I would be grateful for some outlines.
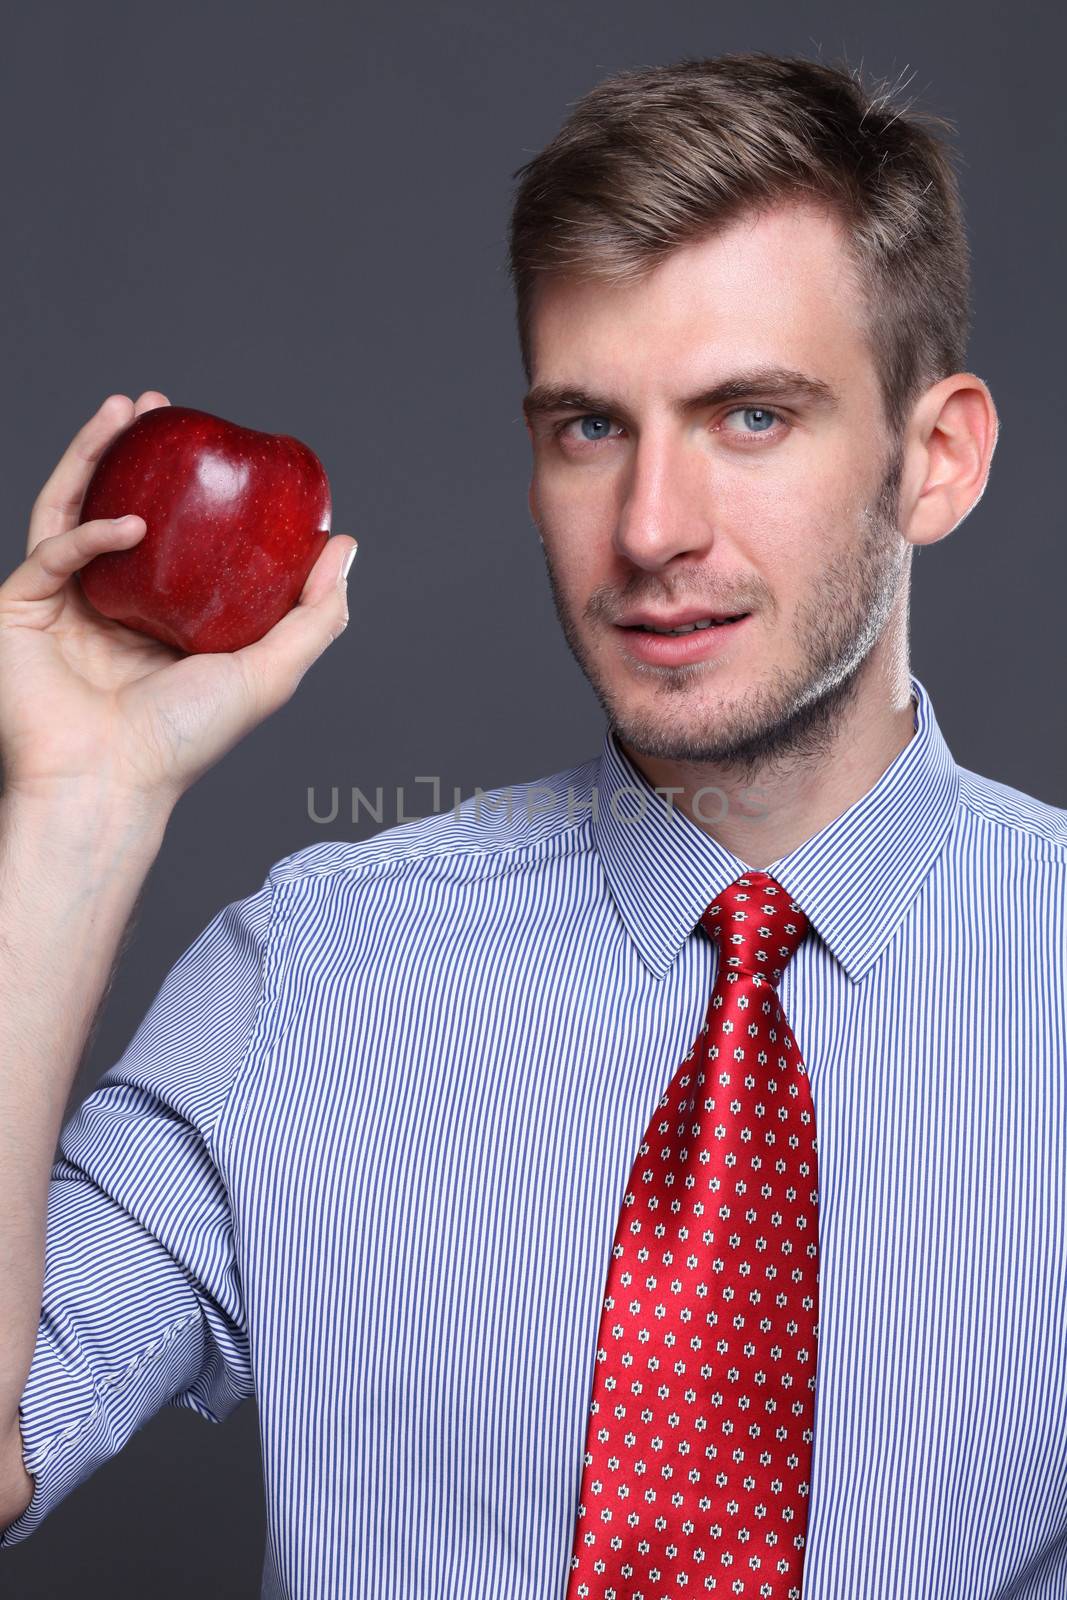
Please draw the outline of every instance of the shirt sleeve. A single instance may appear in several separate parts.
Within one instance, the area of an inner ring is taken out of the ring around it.
[[[270,873],[259,891],[221,910],[174,965],[121,1059],[105,1073],[62,1131],[49,1186],[42,1307],[34,1355],[19,1408],[26,1469],[35,1478],[34,1496],[22,1516],[0,1533],[0,1549],[23,1541],[67,1494],[112,1456],[164,1405],[186,1408],[215,1423],[225,1420],[254,1390],[245,1313],[226,1184],[213,1147],[213,1132],[254,1039],[266,977],[273,890]]]

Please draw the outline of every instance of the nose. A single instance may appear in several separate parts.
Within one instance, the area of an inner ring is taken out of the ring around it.
[[[614,537],[615,549],[635,565],[649,569],[658,569],[680,555],[703,554],[713,540],[710,470],[707,458],[686,438],[666,424],[646,427],[632,452]]]

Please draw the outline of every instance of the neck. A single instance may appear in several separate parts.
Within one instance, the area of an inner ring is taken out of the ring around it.
[[[852,692],[820,734],[802,751],[763,763],[757,770],[665,760],[635,752],[616,734],[617,743],[650,784],[669,793],[665,794],[689,819],[752,869],[761,870],[791,852],[844,812],[870,790],[915,734],[915,714],[906,659],[899,659],[891,671],[872,656],[854,682]]]

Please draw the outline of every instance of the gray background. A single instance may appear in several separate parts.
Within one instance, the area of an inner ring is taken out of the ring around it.
[[[970,365],[992,385],[1003,425],[993,476],[981,505],[951,537],[914,558],[913,658],[957,761],[1060,806],[1067,804],[1062,705],[1064,404],[1062,22],[1033,6],[805,4],[617,0],[504,8],[490,1],[393,7],[262,3],[70,4],[6,5],[0,83],[6,241],[0,266],[8,351],[0,447],[6,508],[0,553],[5,574],[23,558],[29,507],[68,441],[108,393],[160,388],[175,402],[306,440],[323,459],[333,484],[335,528],[361,540],[350,584],[350,625],[289,702],[181,800],[146,889],[138,924],[68,1110],[123,1051],[169,968],[219,907],[258,888],[271,861],[324,837],[367,837],[379,823],[350,820],[350,788],[384,789],[384,827],[434,807],[424,776],[439,776],[444,796],[529,780],[598,752],[602,715],[560,636],[526,502],[529,462],[504,244],[512,171],[552,136],[574,98],[619,68],[746,48],[847,59],[881,76],[912,73],[911,93],[956,122],[975,265],[976,327]],[[221,1429],[166,1409],[19,1547],[0,1556],[0,1591],[17,1597],[257,1595],[264,1531],[255,1411],[248,1403]],[[342,812],[328,827],[311,820],[307,790],[325,815],[336,783]]]

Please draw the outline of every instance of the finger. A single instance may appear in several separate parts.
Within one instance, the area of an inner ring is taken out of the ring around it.
[[[235,653],[246,674],[258,711],[264,716],[287,702],[307,670],[348,625],[347,585],[341,574],[347,557],[355,552],[358,541],[349,536],[337,535],[329,539],[309,575],[297,605],[261,639]]]
[[[155,409],[163,405],[171,405],[167,396],[158,391],[144,391],[135,403],[135,415],[139,416],[150,410]]]
[[[354,555],[358,542],[352,536],[334,535],[327,542],[309,573],[300,596],[300,603],[314,605],[333,592],[344,575],[343,570],[350,555]]]
[[[29,555],[41,540],[67,532],[76,525],[87,486],[98,461],[112,440],[140,414],[155,404],[169,402],[158,391],[146,391],[134,405],[126,394],[113,394],[106,399],[95,414],[77,433],[39,494],[31,512],[27,549]]]
[[[127,516],[117,520],[99,519],[78,525],[66,532],[41,539],[21,565],[0,586],[0,600],[22,602],[48,599],[59,592],[72,574],[102,552],[128,548],[137,543],[147,530],[145,520],[138,516]]]

